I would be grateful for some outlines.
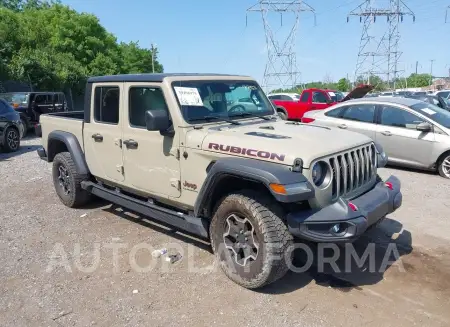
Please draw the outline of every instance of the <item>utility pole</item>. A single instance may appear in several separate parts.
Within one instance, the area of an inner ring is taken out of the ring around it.
[[[415,73],[417,76],[418,70],[418,64],[419,64],[417,60],[416,63]]]
[[[151,44],[151,48],[152,64],[152,73],[155,73],[154,64],[154,53],[156,48],[155,47],[153,43]]]
[[[298,83],[298,77],[300,74],[297,67],[296,58],[296,50],[298,47],[296,44],[296,38],[300,17],[300,13],[305,11],[312,12],[315,19],[315,13],[314,9],[302,0],[261,0],[256,4],[247,9],[247,14],[250,12],[260,12],[264,28],[267,53],[267,60],[265,68],[262,86],[266,91],[270,91],[270,88],[294,88]],[[289,24],[290,30],[286,30],[287,33],[279,33],[281,28],[276,31],[271,26],[269,19],[269,14],[278,14],[280,18],[280,27],[283,27],[283,19],[288,13],[292,19]],[[246,26],[247,24],[247,15],[246,17]]]
[[[367,77],[369,79],[371,75],[386,76],[387,82],[389,87],[392,80],[395,83],[399,72],[398,67],[399,59],[402,53],[398,50],[400,37],[399,23],[403,21],[404,16],[410,15],[415,22],[415,15],[403,0],[389,0],[389,8],[379,8],[374,6],[374,0],[364,0],[359,6],[349,13],[347,20],[348,23],[350,16],[357,16],[363,25],[355,72],[355,80],[361,76]],[[386,17],[388,27],[382,37],[375,37],[373,33],[372,26],[378,17]]]
[[[445,19],[445,23],[447,23],[448,19],[448,15],[449,17],[448,13],[450,9],[450,4],[446,9]]]
[[[432,76],[433,72],[433,63],[435,60],[433,59],[431,60],[430,61],[430,86],[432,86],[433,74]]]

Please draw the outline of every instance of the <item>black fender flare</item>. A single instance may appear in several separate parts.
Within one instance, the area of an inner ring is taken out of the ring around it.
[[[57,154],[55,146],[52,145],[52,142],[58,141],[62,142],[66,145],[67,149],[71,155],[76,167],[78,173],[82,175],[88,175],[89,171],[88,166],[85,159],[84,153],[75,135],[71,133],[67,132],[61,131],[56,130],[49,133],[48,137],[47,150],[48,162],[52,162],[56,154]]]
[[[280,111],[284,112],[286,115],[287,116],[288,116],[288,112],[287,111],[284,107],[280,106],[277,106],[275,107],[277,112]]]
[[[292,172],[288,166],[259,160],[235,157],[228,157],[226,158],[221,158],[208,166],[206,178],[200,190],[194,206],[194,212],[195,216],[202,216],[209,213],[213,201],[211,196],[216,188],[230,176],[262,184],[273,196],[276,201],[284,203],[292,203],[307,200],[315,196],[314,188],[303,174],[299,172]],[[282,194],[276,193],[270,188],[270,184],[281,184],[286,186],[287,194]]]

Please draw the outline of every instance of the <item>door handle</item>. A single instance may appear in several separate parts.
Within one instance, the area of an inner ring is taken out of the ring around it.
[[[391,136],[392,135],[391,132],[387,131],[384,131],[380,133],[386,136]]]
[[[347,129],[347,125],[343,124],[337,126],[342,129]]]
[[[92,137],[96,142],[102,142],[103,140],[103,136],[101,134],[97,133],[95,134],[93,134]]]
[[[311,109],[317,109],[317,107],[315,106],[311,106]]]
[[[126,148],[134,148],[134,149],[138,147],[138,142],[137,142],[132,139],[127,139],[129,140],[124,140],[123,143],[124,144],[128,147]]]

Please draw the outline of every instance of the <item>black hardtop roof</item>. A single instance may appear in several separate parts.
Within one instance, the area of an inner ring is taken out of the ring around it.
[[[88,78],[88,83],[105,82],[162,82],[164,78],[169,77],[184,77],[215,76],[234,76],[249,77],[242,75],[220,74],[210,73],[153,73],[146,73],[142,74],[125,74],[119,75],[97,76]]]
[[[60,94],[65,92],[59,91],[25,91],[21,91],[19,92],[8,92],[0,93],[1,94]]]

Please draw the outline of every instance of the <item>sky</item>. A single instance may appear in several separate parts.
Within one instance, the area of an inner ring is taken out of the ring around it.
[[[160,61],[163,65],[165,72],[176,72],[223,73],[249,75],[261,82],[267,60],[267,49],[263,21],[260,13],[256,12],[247,13],[247,9],[259,2],[254,0],[65,0],[61,1],[79,12],[88,12],[96,15],[103,26],[117,37],[118,41],[138,41],[141,47],[149,47],[153,43],[158,48]],[[309,0],[305,2],[315,9],[315,20],[312,12],[301,12],[294,49],[301,82],[320,81],[326,79],[336,80],[349,74],[351,78],[354,74],[363,25],[357,17],[351,16],[347,23],[347,14],[364,2],[363,0]],[[403,0],[415,15],[415,23],[411,16],[406,16],[399,27],[401,35],[399,49],[402,53],[399,66],[406,76],[415,71],[418,62],[418,73],[429,73],[433,59],[433,76],[448,76],[450,68],[450,9],[448,23],[445,23],[446,8],[450,5],[450,0]],[[275,34],[276,39],[283,41],[286,34],[290,31],[294,21],[292,14],[287,13],[283,18],[283,26],[279,14],[268,14],[268,22]],[[373,35],[379,36],[387,30],[388,26],[386,19],[379,18],[373,26]],[[383,7],[388,0],[371,0],[374,6]]]

